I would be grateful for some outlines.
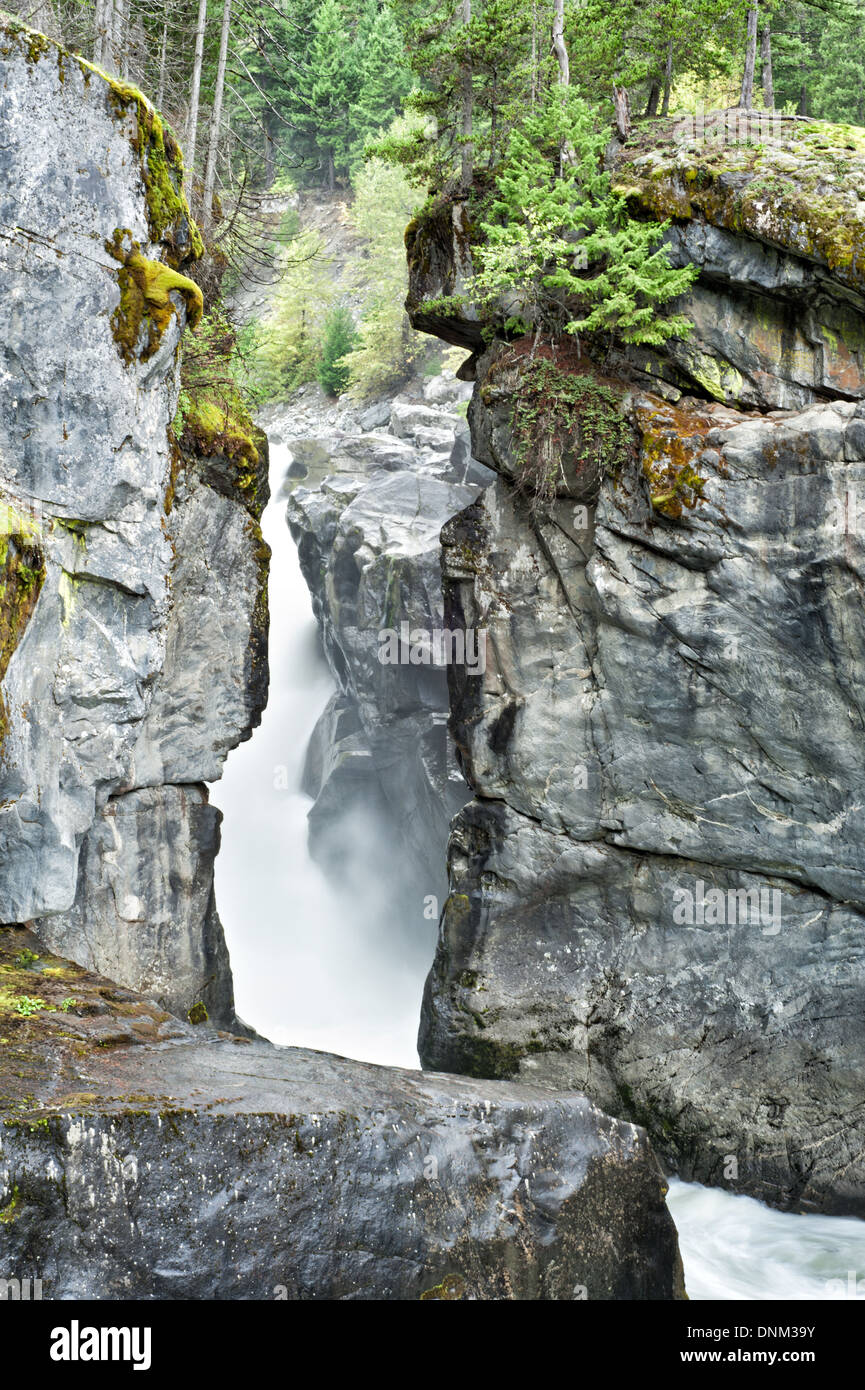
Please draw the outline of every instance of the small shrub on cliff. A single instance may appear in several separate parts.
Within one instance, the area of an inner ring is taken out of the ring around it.
[[[572,495],[590,495],[604,474],[616,476],[634,451],[633,434],[621,411],[620,396],[579,362],[563,368],[554,356],[521,354],[519,344],[507,350],[499,366],[522,365],[520,388],[511,417],[517,490],[528,497],[532,514],[542,515],[561,490],[573,489]]]
[[[240,487],[250,482],[259,457],[253,438],[252,412],[259,399],[252,385],[247,330],[239,332],[221,307],[216,305],[202,320],[198,332],[184,334],[180,394],[173,429],[176,440],[192,452],[224,454],[236,462]]]
[[[474,253],[479,269],[471,284],[472,298],[494,315],[506,314],[506,328],[526,332],[531,322],[555,332],[614,334],[625,343],[657,345],[690,331],[690,322],[681,315],[659,316],[660,307],[686,290],[696,276],[695,268],[676,269],[670,265],[667,247],[659,244],[668,224],[640,223],[629,217],[624,199],[613,193],[601,163],[609,132],[599,126],[593,110],[571,90],[556,86],[536,112],[511,134],[507,158],[497,178],[491,216],[481,226],[483,242]]]

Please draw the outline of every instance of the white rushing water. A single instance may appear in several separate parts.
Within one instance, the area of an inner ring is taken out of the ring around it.
[[[222,780],[211,788],[212,801],[223,811],[223,845],[216,862],[216,897],[231,957],[238,1015],[273,1042],[322,1049],[367,1061],[417,1068],[416,1039],[426,965],[417,953],[396,950],[389,912],[393,882],[373,868],[364,873],[363,826],[346,827],[353,868],[350,882],[341,888],[330,882],[308,853],[306,817],[312,801],[298,790],[308,738],[335,686],[318,650],[311,600],[285,519],[286,501],[281,489],[291,458],[286,446],[271,446],[271,499],[262,519],[262,531],[273,552],[270,577],[270,695],[260,729],[229,756]]]
[[[392,890],[385,874],[371,872],[338,889],[308,855],[306,818],[311,802],[298,790],[307,740],[334,686],[318,650],[310,597],[286,523],[282,484],[291,456],[284,446],[272,446],[271,499],[261,525],[273,552],[270,585],[271,627],[271,691],[260,729],[229,756],[223,780],[212,789],[212,798],[224,813],[223,845],[216,862],[216,893],[231,956],[239,1015],[273,1042],[315,1048],[381,1064],[417,1067],[416,1038],[423,981],[428,963],[417,951],[404,951],[389,909]],[[865,1221],[778,1213],[749,1198],[673,1180],[668,1201],[678,1228],[689,1297],[694,1300],[816,1300],[865,1295]]]
[[[691,1300],[822,1300],[848,1298],[865,1299],[865,1222],[856,1219],[783,1213],[770,1209],[751,1198],[672,1180],[667,1202],[678,1228],[687,1291]]]

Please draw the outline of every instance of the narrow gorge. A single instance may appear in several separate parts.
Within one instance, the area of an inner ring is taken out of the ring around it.
[[[632,1301],[817,1296],[864,1252],[865,750],[862,498],[865,471],[865,131],[778,113],[766,140],[707,140],[678,116],[635,124],[608,142],[602,169],[635,224],[663,223],[669,265],[693,281],[663,309],[692,327],[652,343],[546,331],[519,296],[472,297],[490,241],[476,214],[483,179],[431,195],[405,231],[411,325],[463,354],[362,401],[306,383],[234,431],[181,403],[182,337],[208,310],[194,267],[207,260],[176,135],[137,88],[10,17],[0,16],[0,546],[0,1275],[40,1280],[47,1300]],[[767,1242],[730,1271],[739,1222]],[[273,193],[267,228],[305,204]],[[777,1290],[753,1291],[790,1243]]]

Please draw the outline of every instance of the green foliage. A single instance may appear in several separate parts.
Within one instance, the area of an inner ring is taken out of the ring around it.
[[[513,361],[525,363],[520,374],[518,392],[511,417],[517,490],[529,496],[533,513],[541,512],[556,496],[560,488],[567,487],[577,477],[592,473],[618,474],[634,449],[631,431],[621,412],[619,395],[587,372],[565,370],[548,356],[514,356]],[[500,360],[499,367],[508,365],[508,356]]]
[[[865,60],[863,56],[863,29],[865,25],[865,3],[861,0],[794,0],[790,3],[772,6],[773,62],[776,105],[802,114],[845,123],[862,123],[865,119]]]
[[[403,233],[412,211],[413,195],[408,179],[401,170],[374,157],[359,170],[354,179],[355,195],[351,213],[353,225],[364,242],[363,254],[355,262],[351,281],[364,298],[356,345],[344,358],[349,374],[349,391],[356,400],[370,399],[397,388],[408,378],[415,364],[428,349],[424,338],[413,330],[403,307],[407,289],[407,271]]]
[[[687,289],[697,274],[695,268],[674,269],[661,239],[668,224],[640,223],[629,217],[624,199],[611,191],[609,177],[602,169],[602,156],[608,137],[592,109],[571,90],[555,87],[544,102],[511,137],[507,159],[498,177],[490,220],[481,224],[482,244],[474,251],[478,269],[471,286],[471,297],[493,317],[504,318],[504,328],[525,331],[530,322],[554,331],[614,334],[626,343],[657,345],[688,332],[691,324],[682,316],[659,317],[658,308]]]
[[[326,392],[335,396],[344,392],[349,382],[350,368],[345,359],[357,342],[357,332],[350,312],[344,305],[337,305],[328,316],[325,323],[320,362],[317,375],[319,383]]]
[[[268,150],[264,163],[265,182],[289,169],[299,183],[343,184],[362,159],[365,141],[385,129],[400,110],[411,83],[402,37],[389,4],[376,0],[364,0],[360,7],[343,0],[286,0],[278,7],[250,0],[252,12],[260,15],[260,23],[241,46],[241,58],[254,83],[251,94],[243,93],[246,106],[239,114],[239,126],[253,147],[261,143],[252,119],[264,125]]]
[[[46,1001],[38,997],[34,997],[27,995],[19,995],[16,1001],[14,1011],[22,1017],[31,1017],[48,1007]]]
[[[254,367],[247,339],[240,335],[222,307],[217,305],[201,322],[198,332],[184,334],[181,373],[181,390],[172,431],[180,446],[192,452],[223,454],[233,462],[237,486],[243,490],[254,489],[258,456],[251,413],[259,398],[254,385]],[[172,504],[170,493],[166,508]]]
[[[325,319],[335,294],[329,259],[323,254],[318,234],[308,231],[299,234],[293,243],[274,296],[272,311],[250,331],[248,342],[250,371],[262,400],[284,399],[300,385],[315,379],[319,368]]]

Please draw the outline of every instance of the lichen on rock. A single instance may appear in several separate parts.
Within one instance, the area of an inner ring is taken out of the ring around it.
[[[193,329],[197,326],[203,313],[202,293],[197,284],[162,262],[150,260],[142,255],[140,246],[126,229],[115,229],[112,239],[105,241],[105,248],[111,257],[120,263],[117,275],[120,292],[120,302],[112,318],[113,334],[123,361],[128,364],[136,360],[146,362],[158,350],[169,323],[180,317],[178,308],[171,296],[175,294],[181,297],[186,307],[186,320]]]

